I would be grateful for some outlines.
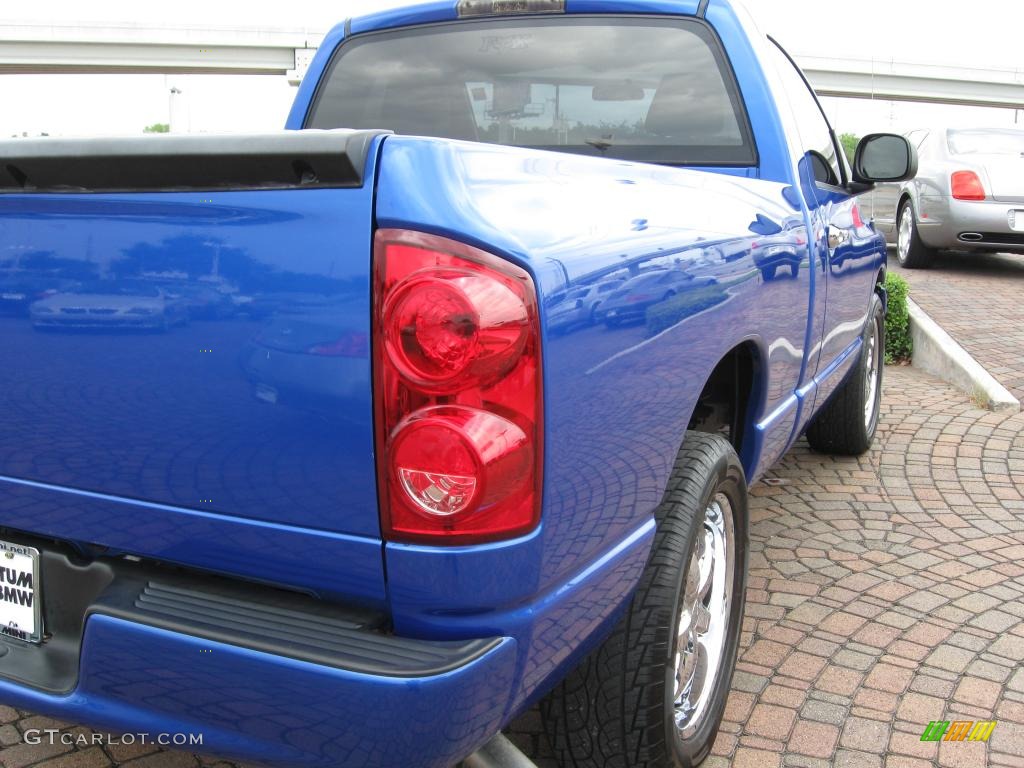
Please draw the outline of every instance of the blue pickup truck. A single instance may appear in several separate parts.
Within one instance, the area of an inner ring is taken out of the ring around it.
[[[748,487],[804,433],[815,449],[856,455],[870,447],[879,413],[886,266],[884,240],[859,214],[857,194],[913,175],[917,158],[905,138],[878,133],[863,140],[851,168],[808,84],[788,56],[730,0],[447,0],[348,20],[327,35],[281,134],[0,141],[0,397],[0,702],[108,730],[154,734],[215,754],[281,766],[442,766],[479,758],[511,719],[538,703],[557,757],[571,766],[694,766],[707,754],[721,718],[739,643],[748,556]]]

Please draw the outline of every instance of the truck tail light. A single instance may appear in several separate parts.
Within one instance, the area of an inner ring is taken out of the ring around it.
[[[533,529],[539,521],[542,456],[542,412],[539,319],[534,285],[526,271],[483,251],[448,239],[404,230],[379,230],[375,238],[373,348],[378,480],[383,534],[387,540],[461,544],[515,537]]]
[[[986,199],[986,195],[981,181],[978,175],[973,171],[955,171],[951,177],[951,185],[952,195],[954,199],[969,201],[981,201]]]

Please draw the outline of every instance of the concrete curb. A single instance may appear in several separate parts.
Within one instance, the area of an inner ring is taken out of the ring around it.
[[[908,299],[910,333],[913,345],[912,364],[962,389],[990,410],[997,412],[1019,412],[1022,404],[923,310],[913,300]]]

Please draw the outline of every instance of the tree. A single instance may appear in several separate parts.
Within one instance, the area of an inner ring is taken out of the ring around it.
[[[170,129],[169,124],[163,123],[155,123],[144,128],[144,133],[168,133]]]
[[[840,141],[847,158],[851,166],[853,164],[856,147],[859,142],[860,138],[854,134],[850,133],[844,133],[840,135]]]

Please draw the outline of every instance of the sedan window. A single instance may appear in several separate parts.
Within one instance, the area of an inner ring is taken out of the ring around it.
[[[1002,130],[950,130],[948,136],[949,151],[954,154],[1024,155],[1024,131],[1009,129]]]

